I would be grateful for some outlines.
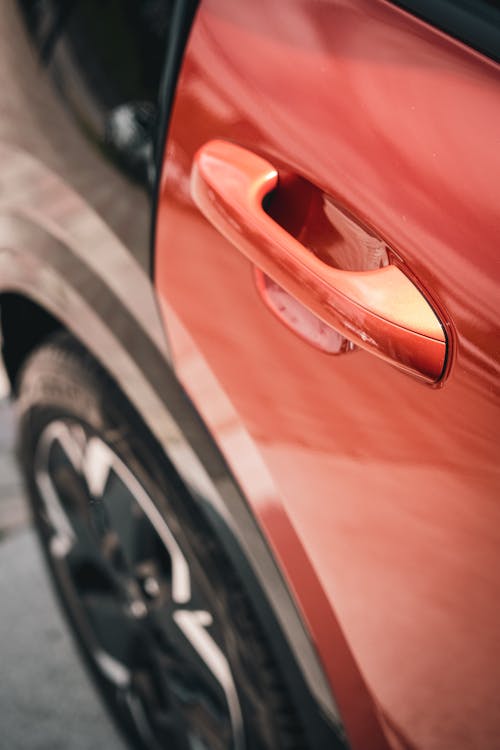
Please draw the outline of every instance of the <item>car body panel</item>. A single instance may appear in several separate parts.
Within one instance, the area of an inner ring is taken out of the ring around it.
[[[500,289],[498,179],[500,171],[498,139],[500,73],[497,64],[385,1],[352,0],[310,3],[290,1],[284,18],[282,2],[202,0],[189,42],[174,109],[162,176],[157,237],[156,282],[179,377],[223,451],[287,577],[321,657],[353,747],[402,746],[425,748],[497,748],[500,742],[500,716],[497,698],[500,682],[499,486],[498,303]],[[451,353],[445,379],[436,387],[425,385],[361,350],[332,357],[305,343],[269,313],[256,287],[252,265],[202,217],[192,198],[190,180],[195,153],[213,138],[231,141],[262,156],[283,173],[300,175],[387,243],[410,278],[421,284],[445,325]]]

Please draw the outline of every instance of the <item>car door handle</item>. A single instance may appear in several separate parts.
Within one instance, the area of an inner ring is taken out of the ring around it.
[[[262,271],[319,318],[360,347],[410,373],[430,382],[437,382],[441,377],[445,368],[447,343],[443,327],[433,309],[422,293],[400,268],[392,264],[375,270],[356,272],[340,270],[329,265],[315,255],[268,215],[263,208],[263,198],[278,185],[278,172],[269,162],[250,151],[229,142],[215,140],[207,143],[195,155],[191,177],[191,194],[196,205],[217,230]]]

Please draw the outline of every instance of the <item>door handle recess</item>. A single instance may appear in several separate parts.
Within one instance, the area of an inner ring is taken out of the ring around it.
[[[447,343],[443,327],[433,309],[416,285],[394,264],[374,270],[357,272],[340,270],[325,263],[278,224],[264,211],[262,203],[265,196],[278,185],[278,172],[269,162],[250,151],[229,142],[215,140],[207,143],[195,155],[191,177],[191,193],[194,201],[203,214],[219,232],[261,270],[324,322],[358,346],[410,373],[430,382],[439,381],[445,367]]]

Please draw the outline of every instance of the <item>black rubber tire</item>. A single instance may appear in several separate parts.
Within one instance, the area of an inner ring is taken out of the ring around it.
[[[41,501],[34,477],[34,458],[37,442],[46,425],[56,419],[73,419],[83,424],[107,443],[142,484],[167,522],[190,565],[193,578],[210,602],[221,636],[220,646],[230,664],[243,712],[247,750],[292,750],[305,747],[303,735],[287,692],[272,655],[272,650],[266,642],[241,582],[158,446],[112,380],[78,342],[65,333],[57,333],[31,354],[21,370],[16,387],[19,419],[18,452],[37,529],[60,601],[85,661],[105,703],[129,743],[136,748],[149,750],[149,745],[124,723],[113,696],[80,637],[69,607],[55,575],[39,513]]]

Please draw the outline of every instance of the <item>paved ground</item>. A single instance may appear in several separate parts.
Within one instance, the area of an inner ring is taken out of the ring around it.
[[[13,434],[14,418],[7,399],[3,375],[0,370],[0,750],[94,750],[99,747],[108,750],[123,750],[123,745],[95,697],[87,677],[79,662],[53,597],[33,532],[30,527],[19,476],[13,458]]]

